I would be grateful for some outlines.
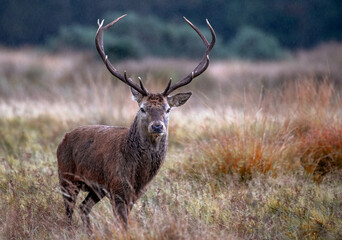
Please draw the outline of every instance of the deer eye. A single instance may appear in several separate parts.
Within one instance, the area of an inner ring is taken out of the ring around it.
[[[168,108],[166,111],[166,113],[169,113],[171,109],[172,108]]]
[[[142,108],[140,108],[140,110],[142,113],[146,113],[146,111]]]

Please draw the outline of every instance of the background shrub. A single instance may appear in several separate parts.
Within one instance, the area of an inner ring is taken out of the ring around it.
[[[253,27],[249,26],[244,26],[237,32],[236,36],[232,40],[229,45],[230,53],[231,51],[232,56],[244,59],[257,60],[274,60],[282,58],[285,56],[285,51],[280,45],[278,40],[273,36]]]
[[[130,13],[112,29],[108,30],[104,35],[104,42],[106,49],[108,55],[115,59],[135,58],[145,56],[195,58],[200,58],[205,48],[203,43],[199,37],[188,25],[185,21],[181,22],[177,24],[173,23],[168,23],[154,16],[141,16],[134,13]],[[94,49],[94,40],[97,28],[92,26],[70,25],[61,28],[57,35],[49,39],[47,43],[48,48],[55,50],[62,48]],[[218,56],[226,56],[226,48],[223,44],[219,35],[218,40],[212,54],[214,57]],[[110,20],[114,19],[123,14],[114,12],[106,14],[104,24],[108,24]],[[210,31],[205,27],[199,27],[201,32],[210,40],[211,38]]]
[[[47,47],[53,50],[57,50],[63,48],[69,47],[78,49],[82,49],[89,48],[94,41],[94,37],[97,29],[94,27],[79,25],[71,25],[69,26],[63,26],[59,31],[57,35],[48,39],[47,43]]]

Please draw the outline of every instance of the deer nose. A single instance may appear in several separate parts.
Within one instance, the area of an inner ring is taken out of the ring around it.
[[[154,133],[162,133],[163,131],[163,125],[158,123],[152,125],[152,129]]]

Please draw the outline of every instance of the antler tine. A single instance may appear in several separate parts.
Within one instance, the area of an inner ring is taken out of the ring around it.
[[[141,77],[138,77],[139,82],[140,86],[141,89],[147,94],[148,93],[147,89],[143,86],[143,83]]]
[[[169,91],[172,81],[172,78],[170,78],[170,79],[167,86],[164,91],[163,94],[165,96],[167,96],[167,92]]]
[[[206,70],[209,65],[209,56],[210,52],[215,44],[216,40],[216,35],[213,28],[212,27],[207,19],[206,18],[206,22],[211,32],[212,39],[210,45],[209,43],[205,37],[199,30],[199,29],[195,26],[188,20],[184,17],[185,21],[194,29],[201,38],[204,43],[206,47],[206,50],[200,62],[192,72],[187,76],[183,79],[174,84],[174,85],[170,86],[170,82],[168,85],[166,89],[164,90],[163,95],[166,96],[168,95],[175,90],[190,83],[193,79],[201,74]]]
[[[201,38],[206,46],[207,48],[209,45],[209,43],[205,37],[199,30],[196,26],[191,23],[187,18],[183,16],[184,20],[194,29]]]
[[[107,68],[113,75],[126,84],[133,88],[140,93],[145,96],[148,95],[147,91],[140,80],[140,86],[138,85],[133,81],[129,78],[127,76],[125,71],[124,76],[113,66],[109,60],[107,55],[105,53],[103,43],[103,31],[109,28],[119,21],[120,20],[128,14],[126,14],[120,17],[119,17],[110,23],[104,26],[103,27],[104,20],[100,21],[97,22],[99,27],[98,28],[96,35],[95,42],[97,50],[101,57]]]

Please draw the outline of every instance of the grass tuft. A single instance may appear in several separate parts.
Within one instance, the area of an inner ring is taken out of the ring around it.
[[[323,176],[328,173],[334,171],[342,169],[342,128],[328,127],[324,127],[326,128],[311,129],[308,133],[301,137],[299,146],[298,147],[298,151],[300,155],[300,159],[302,164],[307,172],[314,175],[316,181],[321,181]]]

